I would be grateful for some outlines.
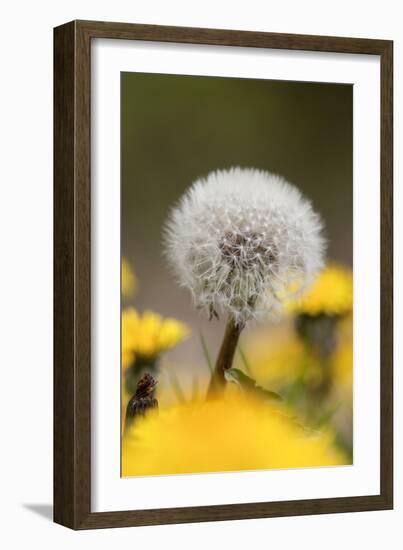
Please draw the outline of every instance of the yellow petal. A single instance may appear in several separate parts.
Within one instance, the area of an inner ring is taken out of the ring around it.
[[[353,279],[351,270],[335,263],[330,263],[318,276],[314,283],[300,296],[294,300],[290,300],[287,305],[289,311],[299,314],[304,313],[311,315],[317,315],[322,313],[330,315],[343,315],[351,312],[353,305]]]
[[[188,327],[184,324],[174,319],[169,318],[164,320],[158,338],[158,348],[161,350],[167,350],[172,348],[185,339],[189,333]]]
[[[196,402],[150,413],[144,418],[139,420],[123,441],[122,454],[122,476],[172,474],[227,471],[324,466],[346,464],[350,461],[344,454],[333,446],[333,435],[329,433],[313,433],[303,429],[281,411],[266,403],[246,399],[238,393],[227,395],[220,400],[201,402]]]
[[[154,312],[147,310],[140,316],[134,308],[126,308],[122,313],[122,353],[131,352],[144,357],[155,357],[163,351],[170,349],[177,345],[186,337],[189,332],[188,326],[174,319],[170,318],[163,319],[162,316]]]

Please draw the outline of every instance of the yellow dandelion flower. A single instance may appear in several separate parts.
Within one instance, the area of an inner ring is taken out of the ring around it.
[[[165,318],[147,309],[141,316],[133,307],[125,309],[122,313],[122,364],[133,359],[135,355],[146,357],[154,357],[165,351],[174,347],[186,338],[189,332],[188,327],[183,323],[172,318]]]
[[[297,314],[306,314],[314,316],[319,314],[336,315],[343,315],[351,312],[353,307],[353,279],[351,270],[335,263],[330,263],[319,275],[313,284],[300,296],[294,300],[288,302],[287,307],[290,312]]]
[[[123,257],[121,267],[121,283],[122,293],[123,297],[128,298],[133,297],[136,292],[137,288],[137,280],[135,275],[128,261]]]
[[[204,472],[213,472],[339,465],[349,463],[349,459],[339,450],[333,446],[333,436],[330,432],[322,433],[307,431],[298,425],[280,410],[267,403],[230,392],[218,400],[189,403],[158,411],[151,411],[144,417],[138,419],[123,440],[122,449],[122,476],[177,474]]]

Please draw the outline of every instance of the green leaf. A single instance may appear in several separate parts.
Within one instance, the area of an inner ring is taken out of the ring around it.
[[[282,400],[282,397],[276,393],[259,386],[255,380],[244,373],[240,369],[232,368],[225,371],[225,377],[228,382],[232,382],[237,384],[245,391],[250,392],[262,398],[272,400]]]
[[[183,404],[186,403],[186,399],[176,374],[173,370],[168,370],[170,381],[171,383],[177,399],[179,403]]]
[[[339,409],[341,405],[341,403],[337,403],[337,404],[324,410],[324,411],[318,418],[315,423],[314,428],[319,429],[328,424],[331,422],[334,416]]]
[[[211,374],[213,373],[214,369],[213,362],[212,362],[210,353],[206,342],[204,337],[202,333],[200,331],[200,337],[203,350],[204,354],[210,373]]]

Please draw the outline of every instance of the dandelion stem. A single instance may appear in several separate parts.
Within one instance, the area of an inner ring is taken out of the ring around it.
[[[234,319],[230,318],[227,324],[224,336],[211,379],[207,394],[207,398],[215,397],[221,393],[222,393],[226,383],[225,376],[225,371],[232,367],[233,360],[240,335],[245,325],[235,323]]]

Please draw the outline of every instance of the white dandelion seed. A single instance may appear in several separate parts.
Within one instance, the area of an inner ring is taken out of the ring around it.
[[[228,170],[211,172],[206,178],[197,180],[182,197],[179,203],[171,212],[165,227],[166,255],[181,285],[191,291],[197,308],[207,312],[209,316],[224,313],[237,325],[243,326],[249,319],[255,319],[274,311],[284,298],[297,287],[301,288],[308,283],[322,267],[325,245],[322,235],[322,223],[319,215],[315,213],[309,200],[303,197],[300,191],[281,177],[270,173],[253,169],[232,168]]]

